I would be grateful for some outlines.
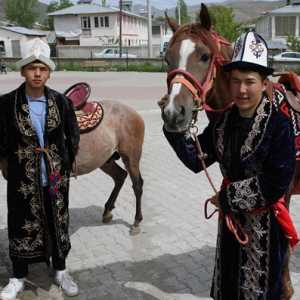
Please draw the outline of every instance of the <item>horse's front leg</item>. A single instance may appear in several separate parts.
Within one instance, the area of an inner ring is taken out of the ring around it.
[[[121,155],[126,168],[131,178],[132,182],[132,188],[133,188],[136,199],[136,210],[134,222],[132,226],[131,227],[130,234],[133,235],[140,233],[140,229],[139,225],[140,223],[143,219],[142,211],[141,202],[143,191],[143,179],[141,175],[139,167],[140,155],[133,155],[129,158],[128,156]]]

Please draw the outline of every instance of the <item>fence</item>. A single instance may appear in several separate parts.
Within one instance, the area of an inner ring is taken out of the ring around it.
[[[77,70],[102,71],[117,70],[115,71],[121,70],[125,71],[130,70],[132,66],[141,66],[145,65],[152,66],[154,70],[161,71],[165,70],[166,66],[163,58],[154,58],[150,59],[146,58],[107,58],[103,59],[83,58],[57,58],[52,58],[56,64],[58,70],[68,70],[72,69]],[[300,72],[300,62],[273,62],[272,67],[277,71],[288,71],[292,70]],[[21,58],[13,58],[3,57],[2,60],[10,69],[15,69],[14,64]]]
[[[86,58],[84,59],[92,58],[94,57],[94,53],[98,53],[105,49],[106,48],[117,48],[119,47],[103,46],[86,46],[66,45],[57,45],[56,48],[56,56],[60,58]],[[133,54],[140,58],[144,58],[148,57],[148,48],[144,46],[142,46],[137,47],[123,47],[122,50],[123,53]],[[153,57],[159,57],[160,55],[160,47],[159,45],[155,45],[152,47],[153,51]]]
[[[79,58],[52,58],[56,65],[57,70],[91,71],[124,71],[128,70],[145,71],[165,71],[166,65],[163,58],[154,58],[150,59],[146,58],[145,59],[137,58],[109,58],[97,59],[89,58],[91,59]],[[5,62],[9,69],[15,70],[15,63],[21,58],[3,58],[4,63]]]

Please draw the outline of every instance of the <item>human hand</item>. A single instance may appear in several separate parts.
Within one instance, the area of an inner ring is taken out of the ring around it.
[[[219,200],[219,191],[218,193],[210,198],[209,199],[210,202],[218,208],[220,207]]]
[[[163,96],[160,101],[158,101],[157,105],[158,103],[158,105],[161,109],[162,111],[165,106],[169,98],[168,94],[167,94]]]

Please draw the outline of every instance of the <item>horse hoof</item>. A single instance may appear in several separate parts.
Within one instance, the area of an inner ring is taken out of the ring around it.
[[[104,215],[103,216],[103,220],[102,221],[103,223],[107,223],[111,222],[113,218],[113,214],[110,212],[109,212]]]
[[[135,225],[132,225],[130,228],[130,235],[133,236],[138,235],[141,231],[140,227]]]

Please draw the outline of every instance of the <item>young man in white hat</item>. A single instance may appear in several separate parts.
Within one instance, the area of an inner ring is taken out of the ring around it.
[[[29,264],[42,261],[49,262],[50,257],[55,271],[55,281],[68,296],[74,296],[78,294],[78,287],[67,271],[65,261],[71,246],[68,231],[69,220],[68,207],[69,179],[72,166],[79,145],[79,131],[72,104],[65,96],[47,87],[46,83],[55,67],[54,63],[50,58],[50,47],[40,39],[34,39],[28,43],[22,60],[16,62],[25,81],[20,87],[0,98],[0,159],[7,161],[7,194],[8,216],[9,252],[12,263],[13,275],[8,284],[0,293],[1,300],[16,299],[17,294],[23,290]]]
[[[239,37],[236,43],[231,63],[224,66],[225,71],[230,72],[230,91],[234,105],[222,114],[218,120],[210,123],[198,139],[204,151],[208,156],[206,160],[207,166],[217,161],[220,165],[221,170],[225,180],[218,194],[209,200],[220,209],[221,215],[219,221],[215,267],[211,292],[211,297],[216,300],[240,300],[244,299],[261,300],[286,300],[283,284],[283,267],[288,247],[288,239],[279,224],[272,207],[288,190],[295,168],[295,150],[294,139],[290,122],[284,115],[278,112],[269,100],[266,93],[267,78],[273,71],[267,64],[267,46],[263,38],[254,32],[250,31]],[[164,127],[164,134],[180,159],[191,169],[196,173],[202,170],[195,143],[191,138],[186,138],[184,133],[176,133],[168,132]],[[237,229],[236,236],[232,233]],[[238,229],[241,224],[242,232]],[[230,220],[234,223],[232,228]]]

